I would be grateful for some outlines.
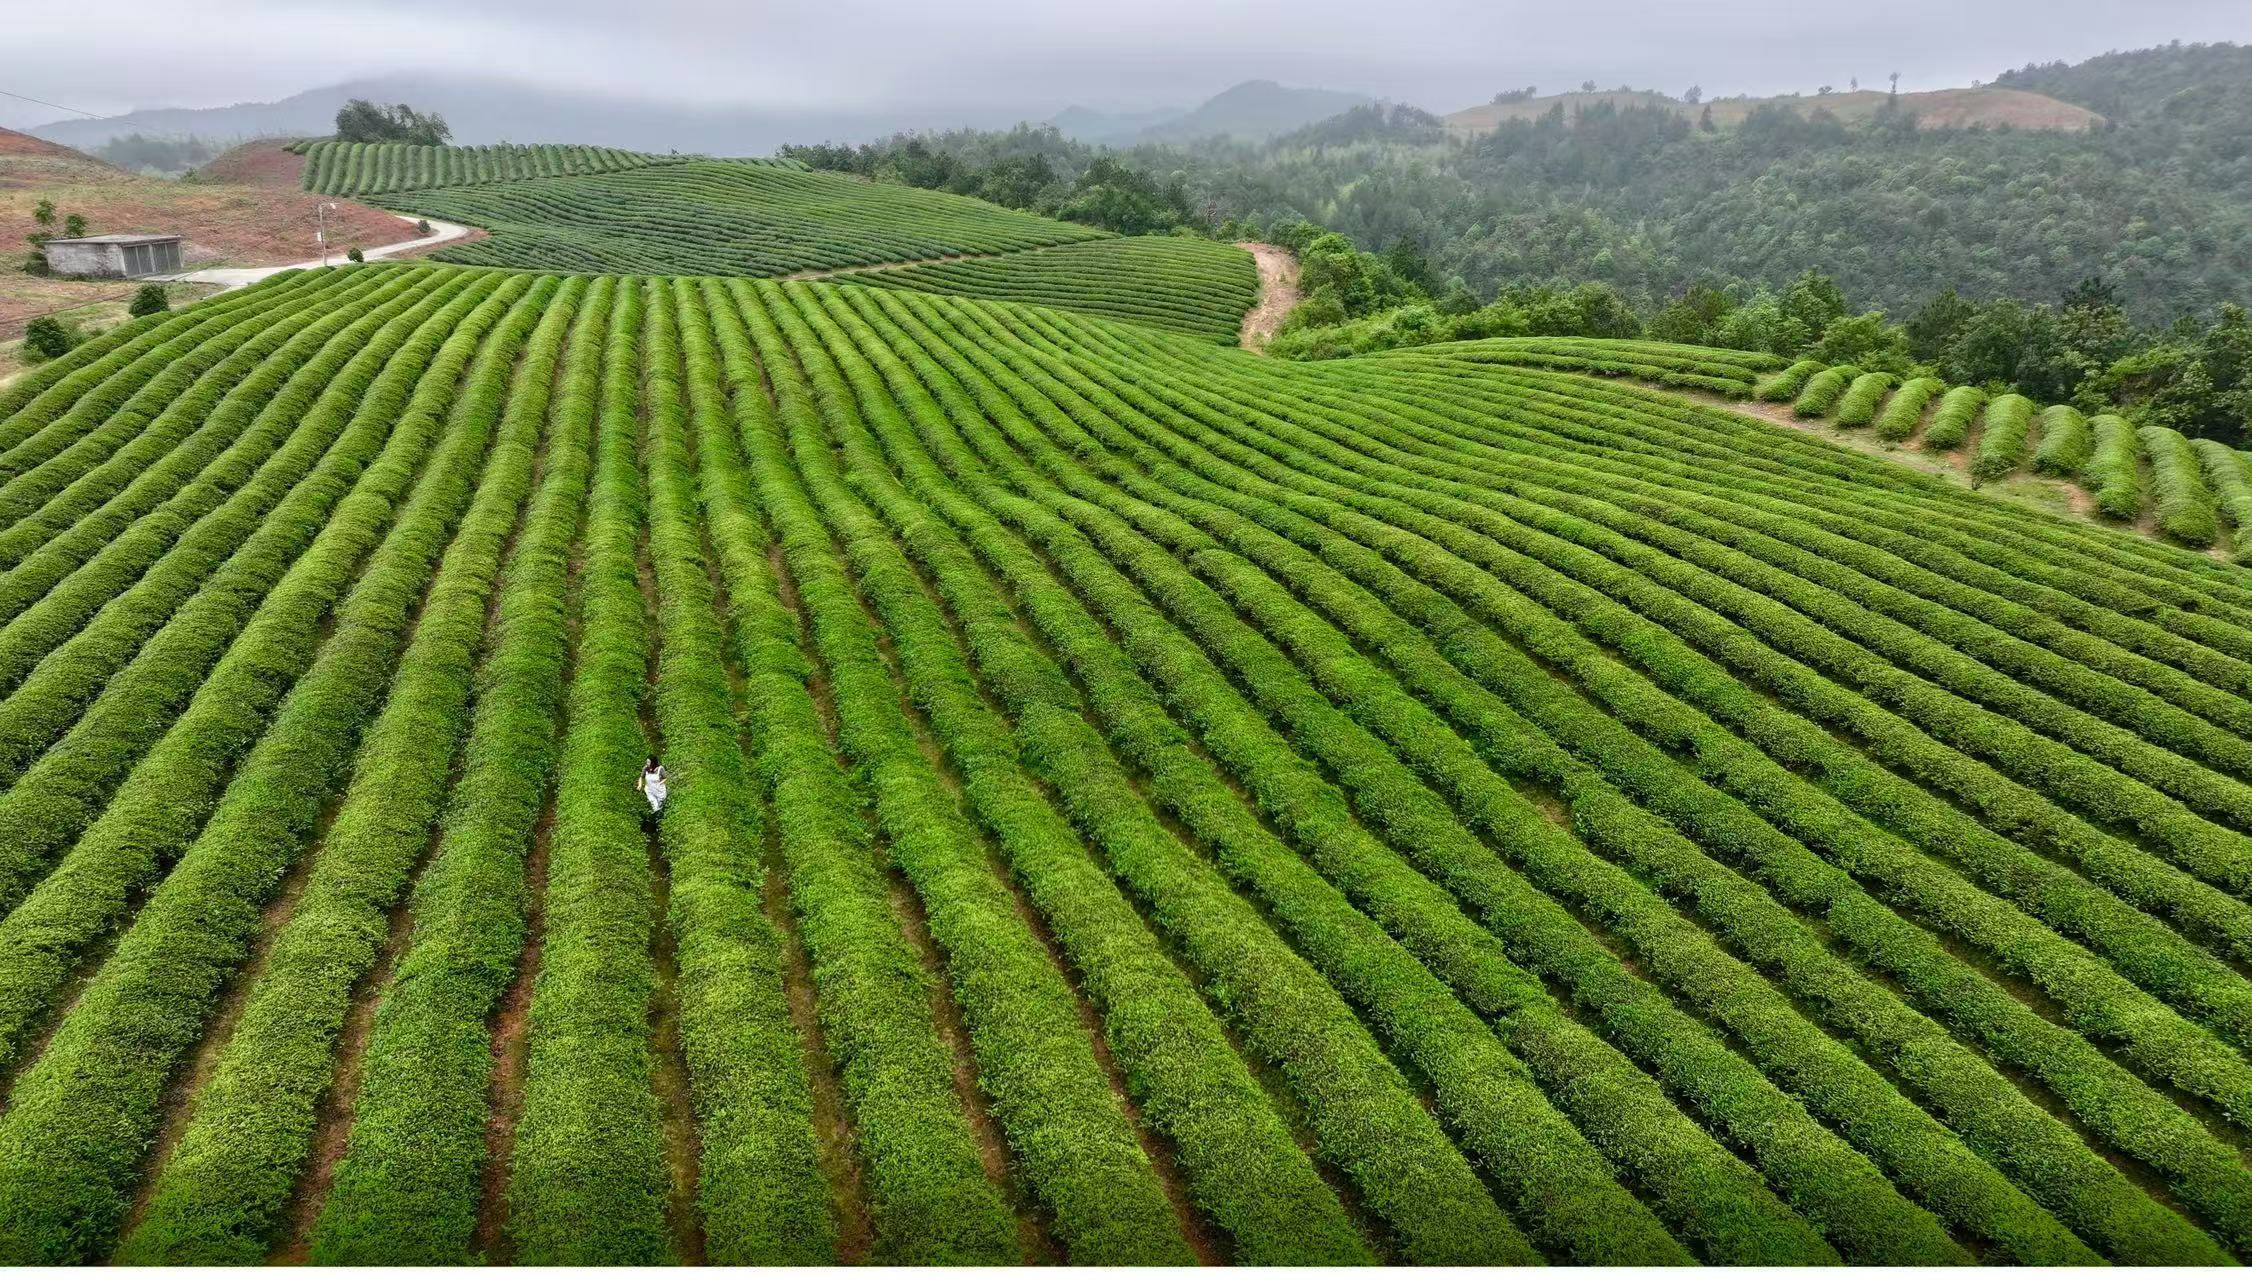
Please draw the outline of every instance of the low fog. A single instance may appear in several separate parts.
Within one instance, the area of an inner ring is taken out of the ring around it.
[[[1782,92],[1902,73],[1903,90],[1965,84],[2012,66],[2165,42],[2245,38],[2252,30],[2244,0],[2168,0],[2125,6],[2106,0],[1897,0],[1889,4],[1756,0],[1690,5],[1643,0],[1589,0],[1568,4],[1451,0],[1220,4],[1183,0],[1094,5],[1005,0],[935,6],[919,0],[787,0],[741,5],[712,0],[505,0],[311,4],[267,0],[114,0],[88,12],[50,5],[16,15],[0,58],[1,123],[30,127],[85,113],[267,101],[342,81],[415,72],[504,77],[561,90],[694,109],[975,124],[1044,117],[1073,103],[1108,110],[1189,105],[1245,78],[1351,90],[1444,112],[1486,100],[1498,89],[1531,83],[1553,91],[1591,80],[1678,92],[1696,82],[1710,95]]]

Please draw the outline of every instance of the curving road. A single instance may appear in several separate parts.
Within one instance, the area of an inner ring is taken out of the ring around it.
[[[166,281],[217,284],[222,292],[251,284],[283,271],[313,268],[325,265],[320,258],[303,262],[249,267],[206,268],[153,278]],[[375,260],[467,237],[473,231],[469,227],[436,219],[394,214],[405,222],[427,221],[433,230],[431,235],[362,250],[364,259]],[[344,261],[342,251],[329,254],[328,265]]]

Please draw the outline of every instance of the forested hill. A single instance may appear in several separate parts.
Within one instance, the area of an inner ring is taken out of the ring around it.
[[[1855,120],[1822,109],[1760,108],[1713,128],[1673,107],[1608,103],[1507,121],[1469,141],[1450,140],[1437,118],[1409,108],[1365,106],[1260,145],[1139,146],[1125,158],[1160,181],[1179,173],[1182,207],[1271,225],[1306,217],[1376,249],[1409,239],[1441,282],[1457,276],[1482,297],[1510,283],[1606,283],[1647,309],[1699,282],[1781,287],[1809,268],[1829,275],[1857,302],[1905,315],[1948,288],[1968,297],[2053,301],[2087,277],[2102,274],[2138,322],[2158,326],[2252,293],[2252,49],[2229,45],[2180,45],[2007,73],[1994,84],[2046,94],[2102,114],[2105,124],[2082,132],[1928,126],[1908,96]],[[1033,154],[1066,181],[1092,163],[1096,152],[1047,132],[926,136],[920,144],[982,165]]]
[[[1443,277],[1460,274],[1475,291],[1523,280],[1606,281],[1644,303],[1674,294],[1698,278],[1777,285],[1810,268],[1832,275],[1852,297],[1902,313],[1949,287],[1969,296],[2053,299],[2089,275],[2104,274],[2139,320],[2154,324],[2252,295],[2252,50],[2217,45],[2169,47],[2011,73],[1996,83],[2048,94],[2102,113],[2109,123],[2088,133],[1920,127],[1905,109],[1856,123],[1778,109],[1755,111],[1736,127],[1709,131],[1669,108],[1607,105],[1503,123],[1467,144],[1434,143],[1428,123],[1394,115],[1335,143],[1316,134],[1283,140],[1213,182],[1224,204],[1231,195],[1259,217],[1296,212],[1376,246],[1410,237]]]
[[[2229,43],[2183,44],[2179,42],[2158,48],[2105,54],[2078,64],[2059,62],[2030,65],[1998,76],[1995,85],[2043,93],[2090,108],[2113,119],[2134,121],[2161,115],[2179,119],[2210,118],[2216,110],[2229,107],[2240,114],[2252,98],[2252,46]]]
[[[2089,107],[2118,122],[2122,134],[2136,148],[2138,169],[2164,168],[2203,189],[2230,194],[2240,201],[2252,198],[2252,46],[2222,43],[2206,45],[2175,44],[2153,49],[2105,55],[2074,66],[2058,63],[2030,66],[2003,74],[1996,84],[2029,89]]]

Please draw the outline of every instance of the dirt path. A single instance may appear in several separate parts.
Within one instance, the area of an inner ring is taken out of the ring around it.
[[[1259,299],[1243,319],[1240,334],[1241,346],[1252,350],[1263,350],[1287,315],[1301,300],[1298,262],[1285,248],[1262,242],[1238,242],[1237,246],[1251,252],[1256,262],[1260,281]]]
[[[151,278],[172,281],[218,284],[225,291],[251,284],[285,270],[314,268],[325,264],[321,259],[304,262],[254,267],[210,268]],[[363,257],[369,260],[408,255],[473,236],[473,229],[464,225],[433,219],[419,219],[430,222],[432,234],[364,250]],[[327,262],[333,264],[345,262],[342,250],[330,255]],[[393,214],[403,221],[412,223],[418,220],[415,215]]]
[[[478,1222],[473,1238],[476,1254],[490,1264],[507,1262],[512,1245],[505,1232],[507,1213],[506,1190],[513,1157],[516,1126],[521,1116],[528,1052],[529,1008],[543,960],[547,875],[554,823],[557,786],[550,780],[526,857],[525,876],[525,941],[513,977],[491,1019],[492,1069],[488,1082],[487,1157],[482,1173]]]

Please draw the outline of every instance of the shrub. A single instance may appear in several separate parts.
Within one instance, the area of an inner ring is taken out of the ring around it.
[[[1972,468],[1974,479],[1981,481],[1997,479],[2021,468],[2026,461],[2033,406],[2023,395],[2010,394],[1995,398],[1986,410],[1983,432]]]
[[[345,256],[348,261],[355,263],[359,263],[364,262],[364,256],[362,251],[359,247],[355,246],[348,249]]]
[[[2033,463],[2036,470],[2045,474],[2062,477],[2077,476],[2086,465],[2093,448],[2093,438],[2086,417],[2071,405],[2052,405],[2040,414],[2039,440]]]
[[[74,323],[52,316],[42,316],[29,321],[22,344],[26,353],[37,360],[52,359],[66,354],[87,337]]]
[[[1940,405],[1922,439],[1923,448],[1935,451],[1954,449],[1965,443],[1973,418],[1986,399],[1985,392],[1974,386],[1959,386],[1950,390],[1942,397]]]
[[[2206,480],[2215,497],[2217,506],[2235,532],[2232,548],[2233,557],[2241,562],[2252,556],[2252,522],[2252,477],[2248,477],[2245,455],[2216,440],[2200,438],[2191,442],[2204,467]]]
[[[171,306],[167,292],[162,285],[153,283],[142,286],[135,294],[128,306],[129,315],[137,318],[169,311]]]
[[[1755,394],[1759,400],[1774,402],[1790,401],[1798,396],[1808,380],[1824,367],[1822,362],[1814,360],[1800,360],[1760,383]]]
[[[2098,511],[2114,520],[2133,520],[2140,515],[2143,501],[2139,472],[2140,447],[2133,426],[2115,415],[2103,415],[2091,420],[2094,442],[2091,458],[2082,474],[2082,483],[2093,495]]]
[[[1800,418],[1818,418],[1827,416],[1836,405],[1849,384],[1861,375],[1861,369],[1846,364],[1825,369],[1808,379],[1792,406],[1793,416]]]
[[[2219,533],[2212,493],[2205,483],[2198,457],[2186,437],[2169,426],[2145,425],[2136,434],[2152,462],[2152,478],[2159,528],[2170,538],[2192,547],[2210,547],[2217,540]]]
[[[1834,422],[1841,427],[1859,427],[1871,422],[1889,390],[1895,382],[1893,375],[1883,372],[1869,372],[1854,379],[1837,405]]]
[[[1921,427],[1925,411],[1933,397],[1943,390],[1945,384],[1935,377],[1918,377],[1903,383],[1887,402],[1876,422],[1876,431],[1881,438],[1893,441],[1905,440]]]

